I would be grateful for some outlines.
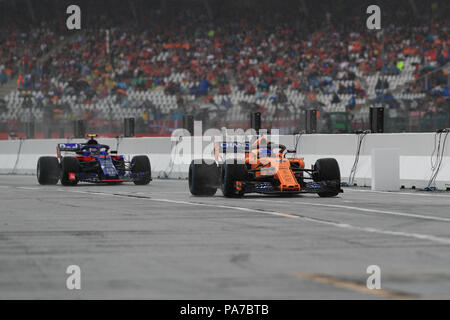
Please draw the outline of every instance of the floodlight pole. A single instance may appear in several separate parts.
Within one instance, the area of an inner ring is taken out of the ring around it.
[[[418,10],[414,0],[409,0],[409,2],[416,17],[418,16]]]
[[[34,11],[33,7],[31,3],[31,0],[27,0],[26,2],[27,4],[27,8],[33,22],[37,21],[36,20],[35,12]]]
[[[305,0],[301,0],[301,6],[303,11],[306,16],[310,15],[309,14],[308,8],[306,4]]]

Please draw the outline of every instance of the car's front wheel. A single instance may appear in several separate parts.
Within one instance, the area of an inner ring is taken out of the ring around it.
[[[321,197],[333,197],[337,196],[340,192],[340,185],[341,179],[339,166],[337,161],[333,158],[325,158],[317,160],[314,166],[314,170],[313,179],[316,182],[320,182],[325,181],[330,189],[330,190],[317,193]]]
[[[189,189],[192,195],[199,196],[212,196],[216,194],[219,179],[218,174],[218,168],[215,162],[208,164],[203,160],[193,160],[189,167],[188,181],[189,185]]]
[[[244,181],[248,178],[248,173],[247,168],[245,164],[229,163],[224,163],[221,168],[221,188],[222,192],[225,197],[240,197],[244,194],[243,190],[239,190],[236,185],[236,181]]]
[[[142,155],[138,156],[136,156],[132,158],[131,165],[131,172],[136,176],[133,181],[135,185],[145,185],[149,184],[152,179],[151,176],[151,165],[148,156]]]
[[[63,157],[61,163],[61,184],[64,186],[73,186],[77,185],[78,181],[78,177],[77,176],[80,172],[80,165],[79,160],[75,157]]]

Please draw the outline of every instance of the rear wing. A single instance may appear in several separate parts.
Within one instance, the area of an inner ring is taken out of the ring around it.
[[[81,150],[84,145],[85,144],[71,143],[61,143],[57,145],[57,150],[60,151],[65,151],[74,152],[81,151]]]
[[[241,142],[216,142],[214,145],[214,156],[216,161],[222,160],[223,161],[227,153],[238,153],[243,154],[248,153],[252,145],[248,142],[243,143]]]
[[[76,152],[82,151],[81,150],[84,145],[85,144],[71,143],[59,143],[56,148],[57,154],[57,158],[60,159],[61,159],[61,151]]]

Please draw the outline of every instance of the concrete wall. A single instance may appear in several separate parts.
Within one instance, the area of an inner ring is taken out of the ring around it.
[[[431,174],[431,156],[434,146],[435,133],[408,133],[404,134],[370,134],[365,137],[362,145],[358,168],[355,177],[355,181],[358,185],[371,186],[371,153],[373,148],[398,148],[400,152],[400,183],[407,188],[413,187],[422,188],[426,186]],[[149,156],[152,164],[152,173],[154,177],[168,175],[172,178],[186,178],[188,166],[191,157],[201,157],[199,152],[192,156],[193,152],[186,149],[191,143],[190,138],[184,137],[179,145],[169,137],[158,137],[156,138],[125,138],[121,140],[118,149],[119,153],[129,156],[140,154],[145,154]],[[304,157],[308,167],[320,158],[333,157],[340,163],[342,180],[347,182],[354,161],[357,144],[357,135],[346,135],[301,135],[298,145],[298,155]],[[20,154],[18,155],[20,140],[0,141],[0,173],[34,174],[38,157],[45,155],[56,155],[56,143],[69,142],[69,140],[23,140]],[[449,140],[447,141],[442,166],[436,180],[436,187],[443,189],[450,186]],[[280,142],[290,148],[294,148],[296,136],[280,136]],[[176,157],[175,165],[171,159],[172,147],[177,145],[177,153],[188,153],[188,157]],[[117,139],[100,139],[98,143],[109,144],[112,150],[116,149]],[[76,139],[70,142],[84,142]],[[204,147],[209,142],[203,142]]]
[[[431,175],[431,154],[433,153],[435,133],[403,133],[401,134],[370,134],[365,137],[362,145],[358,167],[355,180],[359,185],[370,186],[371,182],[371,154],[373,149],[378,148],[398,148],[400,156],[400,183],[407,188],[415,187],[420,188],[426,187]],[[340,165],[343,181],[347,180],[353,164],[358,140],[357,135],[303,135],[300,139],[298,150],[300,154],[304,155],[306,163],[310,163],[319,158],[329,157],[333,157],[337,159]],[[450,186],[450,136],[447,142],[441,168],[436,180],[436,188],[443,189]],[[293,137],[285,137],[280,140],[286,143],[293,143]]]

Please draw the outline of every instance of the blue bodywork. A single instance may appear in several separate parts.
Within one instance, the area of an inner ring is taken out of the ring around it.
[[[60,158],[60,152],[63,151],[75,152],[80,162],[81,168],[80,172],[76,174],[76,179],[80,181],[91,182],[110,182],[133,181],[137,180],[142,177],[148,175],[148,172],[132,172],[128,169],[125,168],[125,161],[123,155],[119,155],[115,156],[116,160],[121,160],[124,165],[123,166],[122,170],[116,168],[113,162],[113,159],[109,153],[109,146],[99,144],[95,145],[72,143],[62,143],[57,146],[58,155]],[[94,158],[94,160],[86,161],[82,161],[84,157]]]

